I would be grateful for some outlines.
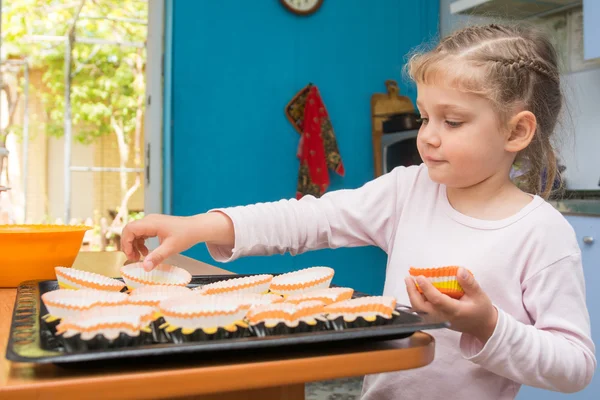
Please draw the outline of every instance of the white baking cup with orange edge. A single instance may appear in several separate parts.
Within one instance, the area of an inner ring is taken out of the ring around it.
[[[191,290],[184,286],[151,285],[152,286],[143,286],[132,290],[129,295],[128,299],[128,303],[138,305],[145,305],[154,307],[157,309],[160,302],[169,298],[190,294]]]
[[[128,299],[127,293],[117,292],[111,292],[92,289],[59,289],[42,294],[41,298],[48,311],[48,315],[53,318],[67,318],[78,317],[81,313],[89,310],[92,308],[100,306],[112,306],[126,303]]]
[[[245,277],[228,279],[204,285],[194,290],[202,294],[216,294],[239,293],[263,293],[268,292],[273,276],[268,274],[262,274],[260,275],[254,275]]]
[[[159,303],[159,309],[167,324],[169,329],[181,328],[186,331],[192,331],[197,329],[210,330],[221,328],[226,328],[241,322],[244,318],[249,306],[243,301],[234,296],[212,295],[201,295],[192,292],[192,294],[170,298]]]
[[[240,302],[241,306],[249,309],[263,305],[271,304],[276,303],[283,302],[284,298],[276,294],[270,293],[263,294],[255,293],[230,293],[226,294],[221,294],[217,296],[224,296],[233,298]]]
[[[342,316],[345,321],[354,321],[357,317],[362,317],[366,320],[370,320],[380,316],[386,319],[390,319],[395,310],[396,304],[396,299],[391,296],[366,296],[343,301],[331,304],[325,307],[324,311],[328,319],[332,320]]]
[[[352,288],[338,287],[332,287],[334,288],[319,289],[305,293],[295,294],[287,297],[284,301],[297,304],[302,302],[316,300],[322,301],[326,305],[341,301],[348,300],[352,298],[354,291]]]
[[[98,306],[81,313],[79,317],[83,319],[104,316],[136,315],[140,317],[140,323],[142,328],[147,326],[156,319],[155,316],[155,310],[152,306],[128,304],[123,304],[119,305]],[[72,318],[67,318],[66,321],[70,322]]]
[[[157,285],[178,286],[187,286],[190,282],[192,278],[191,274],[187,270],[172,265],[164,264],[159,265],[150,271],[146,271],[143,267],[141,262],[126,265],[120,268],[121,275],[129,289],[136,289],[145,286]]]
[[[327,267],[311,267],[304,269],[279,275],[274,277],[271,282],[270,291],[274,293],[280,294],[286,297],[319,289],[329,288],[334,274],[334,269]]]
[[[92,289],[108,291],[114,291],[119,292],[126,286],[122,281],[91,272],[64,267],[55,267],[55,272],[57,279],[60,288],[67,289]]]
[[[294,327],[298,326],[299,322],[304,322],[309,323],[318,317],[322,317],[324,306],[322,302],[316,300],[303,302],[299,304],[287,303],[275,303],[259,306],[252,308],[248,311],[247,318],[252,326],[263,322],[267,328],[274,327],[280,323],[283,323],[289,327]]]
[[[101,335],[110,340],[115,340],[122,332],[132,337],[138,337],[143,327],[142,317],[138,314],[128,315],[120,315],[110,314],[108,315],[91,315],[86,318],[70,319],[60,323],[57,327],[57,332],[65,338],[69,338],[79,334],[84,341],[93,339],[97,335]]]

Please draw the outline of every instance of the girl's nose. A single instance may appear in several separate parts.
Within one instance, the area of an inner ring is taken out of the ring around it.
[[[433,124],[431,122],[422,125],[419,131],[418,135],[418,139],[424,143],[430,146],[435,147],[439,147],[441,144],[441,140],[439,134],[436,132],[438,131]]]

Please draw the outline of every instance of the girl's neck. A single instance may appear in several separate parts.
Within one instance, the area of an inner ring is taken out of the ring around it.
[[[507,175],[501,174],[497,174],[475,185],[464,188],[456,188],[446,187],[448,201],[455,210],[465,215],[475,218],[485,220],[499,220],[507,218],[517,213],[532,200],[532,196],[523,192],[514,185],[509,179]]]

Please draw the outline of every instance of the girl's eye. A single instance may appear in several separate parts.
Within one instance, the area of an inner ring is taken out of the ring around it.
[[[463,123],[463,122],[450,121],[446,120],[445,122],[449,127],[454,128],[460,127]]]
[[[426,125],[428,123],[429,119],[427,118],[422,117],[422,118],[417,119],[417,123],[419,124]]]

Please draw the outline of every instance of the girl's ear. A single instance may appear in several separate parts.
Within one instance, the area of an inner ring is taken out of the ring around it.
[[[535,115],[529,111],[521,111],[512,118],[509,123],[509,133],[505,145],[505,150],[512,153],[516,153],[526,148],[532,141],[536,131],[537,125],[537,121]]]

